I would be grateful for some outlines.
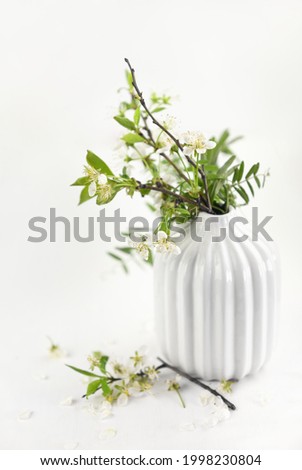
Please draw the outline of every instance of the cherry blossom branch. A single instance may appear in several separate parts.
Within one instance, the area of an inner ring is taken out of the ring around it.
[[[181,376],[185,378],[191,382],[199,386],[208,391],[212,394],[221,398],[226,405],[227,405],[229,409],[233,410],[237,410],[236,409],[235,405],[214,389],[200,381],[198,378],[195,378],[191,376],[185,372],[176,367],[169,364],[160,358],[158,356],[157,358],[162,364],[158,367],[162,368],[166,367],[172,370]]]
[[[176,171],[181,177],[183,179],[189,184],[191,183],[189,179],[180,169],[164,152],[160,152],[160,154]],[[149,127],[147,122],[147,118],[145,116],[141,116],[144,122],[144,129],[147,133],[150,142],[155,149],[157,149],[156,143],[154,139],[151,131]]]
[[[199,201],[194,200],[187,197],[178,193],[176,193],[165,188],[159,183],[155,186],[142,183],[136,180],[137,184],[137,189],[139,190],[144,189],[156,191],[173,197],[178,200],[185,202],[189,204],[194,205],[205,211],[207,208]]]
[[[177,138],[156,119],[148,108],[144,99],[143,94],[139,88],[136,81],[135,72],[134,68],[131,65],[129,60],[126,58],[124,59],[128,66],[131,73],[133,86],[137,93],[139,101],[146,112],[151,119],[153,123],[169,136],[176,145],[181,151],[184,155],[187,160],[193,167],[197,169],[203,181],[206,197],[208,207],[206,208],[206,212],[213,213],[212,209],[209,194],[206,180],[206,176],[202,168],[198,168],[196,164],[189,156],[184,153],[184,147]]]

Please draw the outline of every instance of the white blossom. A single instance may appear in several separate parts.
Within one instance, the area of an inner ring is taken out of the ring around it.
[[[118,398],[117,401],[118,406],[126,406],[128,403],[128,395],[125,393],[121,393]]]
[[[57,344],[56,344],[48,337],[49,340],[51,344],[48,350],[50,357],[55,358],[61,358],[67,356],[67,353]]]
[[[216,142],[209,140],[200,132],[196,132],[188,131],[181,136],[180,141],[184,146],[184,152],[186,155],[190,155],[196,151],[199,154],[205,154],[208,149],[212,149],[216,147]]]
[[[110,403],[106,400],[104,400],[101,405],[99,411],[100,411],[100,415],[102,419],[109,417],[112,413],[112,407],[111,403]]]
[[[94,181],[92,181],[89,186],[88,189],[88,193],[90,197],[92,197],[96,194],[97,188],[96,182]]]
[[[167,386],[168,390],[178,390],[180,388],[180,384],[182,379],[180,375],[178,373],[172,381],[171,379],[166,381]]]
[[[167,114],[164,118],[162,122],[165,129],[170,130],[174,130],[177,125],[177,121],[176,117],[171,115]]]
[[[29,420],[32,416],[33,415],[33,411],[29,410],[26,409],[26,410],[21,411],[18,416],[18,420],[22,421]]]
[[[49,379],[49,376],[43,373],[36,373],[38,374],[34,374],[33,377],[35,380],[40,381],[44,381]]]
[[[196,430],[196,425],[193,423],[186,423],[182,425],[181,424],[180,429],[182,431],[192,431]]]
[[[132,383],[128,390],[129,395],[134,397],[143,396],[141,386],[138,381],[134,381],[136,382]]]
[[[106,440],[111,439],[115,437],[117,433],[117,430],[114,428],[108,428],[104,430],[99,434],[99,439],[102,440]]]
[[[151,248],[150,241],[150,236],[147,234],[143,234],[141,237],[141,241],[137,242],[138,241],[133,241],[130,237],[129,243],[131,247],[135,249],[140,256],[145,260],[147,261],[149,259],[150,249]]]
[[[77,448],[79,444],[78,442],[74,441],[69,441],[65,443],[63,447],[64,447],[64,450],[73,450]]]
[[[216,426],[220,422],[224,421],[230,417],[230,411],[227,406],[219,396],[217,397],[209,393],[205,393],[200,397],[201,403],[205,408],[207,410],[207,414],[205,418],[202,423],[203,426],[208,428]]]
[[[163,231],[159,231],[157,235],[157,240],[154,244],[156,251],[160,253],[167,254],[171,254],[178,255],[182,252],[181,251],[180,247],[173,242],[169,240],[168,239],[168,235]]]
[[[90,184],[88,188],[88,193],[90,197],[92,197],[99,191],[103,188],[107,187],[107,186],[111,189],[110,185],[107,185],[108,179],[107,181],[107,176],[104,174],[98,174],[95,178]]]
[[[70,406],[72,405],[74,400],[73,401],[73,396],[72,398],[71,396],[66,398],[60,402],[60,405],[65,406]]]

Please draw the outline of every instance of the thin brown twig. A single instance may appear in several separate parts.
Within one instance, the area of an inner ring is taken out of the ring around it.
[[[193,383],[205,389],[214,395],[220,397],[223,401],[228,407],[228,408],[232,410],[236,410],[236,409],[235,405],[214,389],[209,386],[205,384],[200,380],[191,376],[185,372],[178,368],[169,364],[160,358],[156,358],[162,363],[161,365],[170,369],[188,380]]]
[[[190,184],[190,180],[187,177],[177,166],[164,152],[160,152],[160,154],[170,165],[174,167],[174,168],[183,179],[189,184]]]
[[[205,211],[207,208],[200,203],[200,201],[196,201],[178,193],[176,193],[165,188],[161,186],[155,186],[142,183],[138,181],[137,182],[137,189],[144,189],[157,191],[162,193],[173,197],[178,200],[181,200],[188,203],[200,207],[198,208]]]
[[[132,78],[132,82],[133,86],[137,93],[139,101],[154,124],[167,134],[181,151],[184,155],[188,162],[195,168],[197,168],[196,164],[189,156],[184,153],[184,149],[182,145],[178,139],[168,130],[156,119],[148,108],[144,99],[143,94],[140,90],[137,84],[135,74],[135,70],[131,65],[129,60],[126,58],[124,59],[128,66],[130,70]],[[200,168],[197,169],[203,181],[205,190],[207,203],[210,201],[209,196],[208,189],[204,182],[205,182],[206,178],[204,171]],[[212,213],[211,202],[206,209],[206,212]]]
[[[212,212],[212,207],[210,199],[209,192],[208,188],[207,179],[205,175],[204,165],[202,165],[202,173],[201,175],[203,182],[205,190],[206,197],[207,201],[207,204],[209,208],[210,212]]]
[[[178,167],[164,152],[160,152],[160,154],[176,171],[188,184],[190,184],[190,180],[189,179]],[[156,150],[157,148],[156,143],[154,139],[151,131],[149,127],[147,122],[147,118],[145,116],[141,116],[144,122],[144,129],[147,133],[150,141],[155,149]]]

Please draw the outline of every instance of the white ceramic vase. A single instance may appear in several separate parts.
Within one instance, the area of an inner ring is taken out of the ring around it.
[[[210,216],[204,213],[200,214],[200,218],[187,226],[185,239],[179,243],[181,254],[177,256],[158,254],[155,259],[155,300],[156,330],[162,356],[172,364],[195,376],[208,380],[240,379],[259,370],[270,357],[275,337],[278,305],[279,283],[278,259],[273,242],[259,235],[258,241],[253,240],[251,227],[238,222],[234,233],[236,237],[245,236],[246,240],[239,242],[227,231],[224,241],[214,241],[213,237],[223,234],[223,229],[227,229],[232,219],[241,215],[236,209],[227,214],[219,216],[210,225],[210,229],[205,231],[205,222]],[[193,232],[198,237],[202,237],[202,241],[192,240]]]

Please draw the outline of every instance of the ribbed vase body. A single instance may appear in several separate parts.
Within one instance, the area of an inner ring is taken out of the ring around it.
[[[217,217],[209,230],[205,231],[205,222],[209,216],[202,213],[197,221],[193,221],[186,229],[186,236],[179,244],[182,250],[179,256],[157,254],[155,261],[155,300],[156,330],[160,345],[161,353],[167,361],[193,375],[208,380],[239,379],[260,369],[268,359],[272,351],[275,335],[278,305],[279,281],[278,259],[273,242],[259,235],[256,241],[250,226],[240,223],[236,224],[235,237],[246,236],[246,240],[240,242],[230,235],[228,227],[231,220],[239,215],[236,210],[231,213]],[[223,240],[214,242],[213,237],[222,236]],[[223,238],[224,228],[227,232]],[[195,239],[201,237],[202,241]]]

